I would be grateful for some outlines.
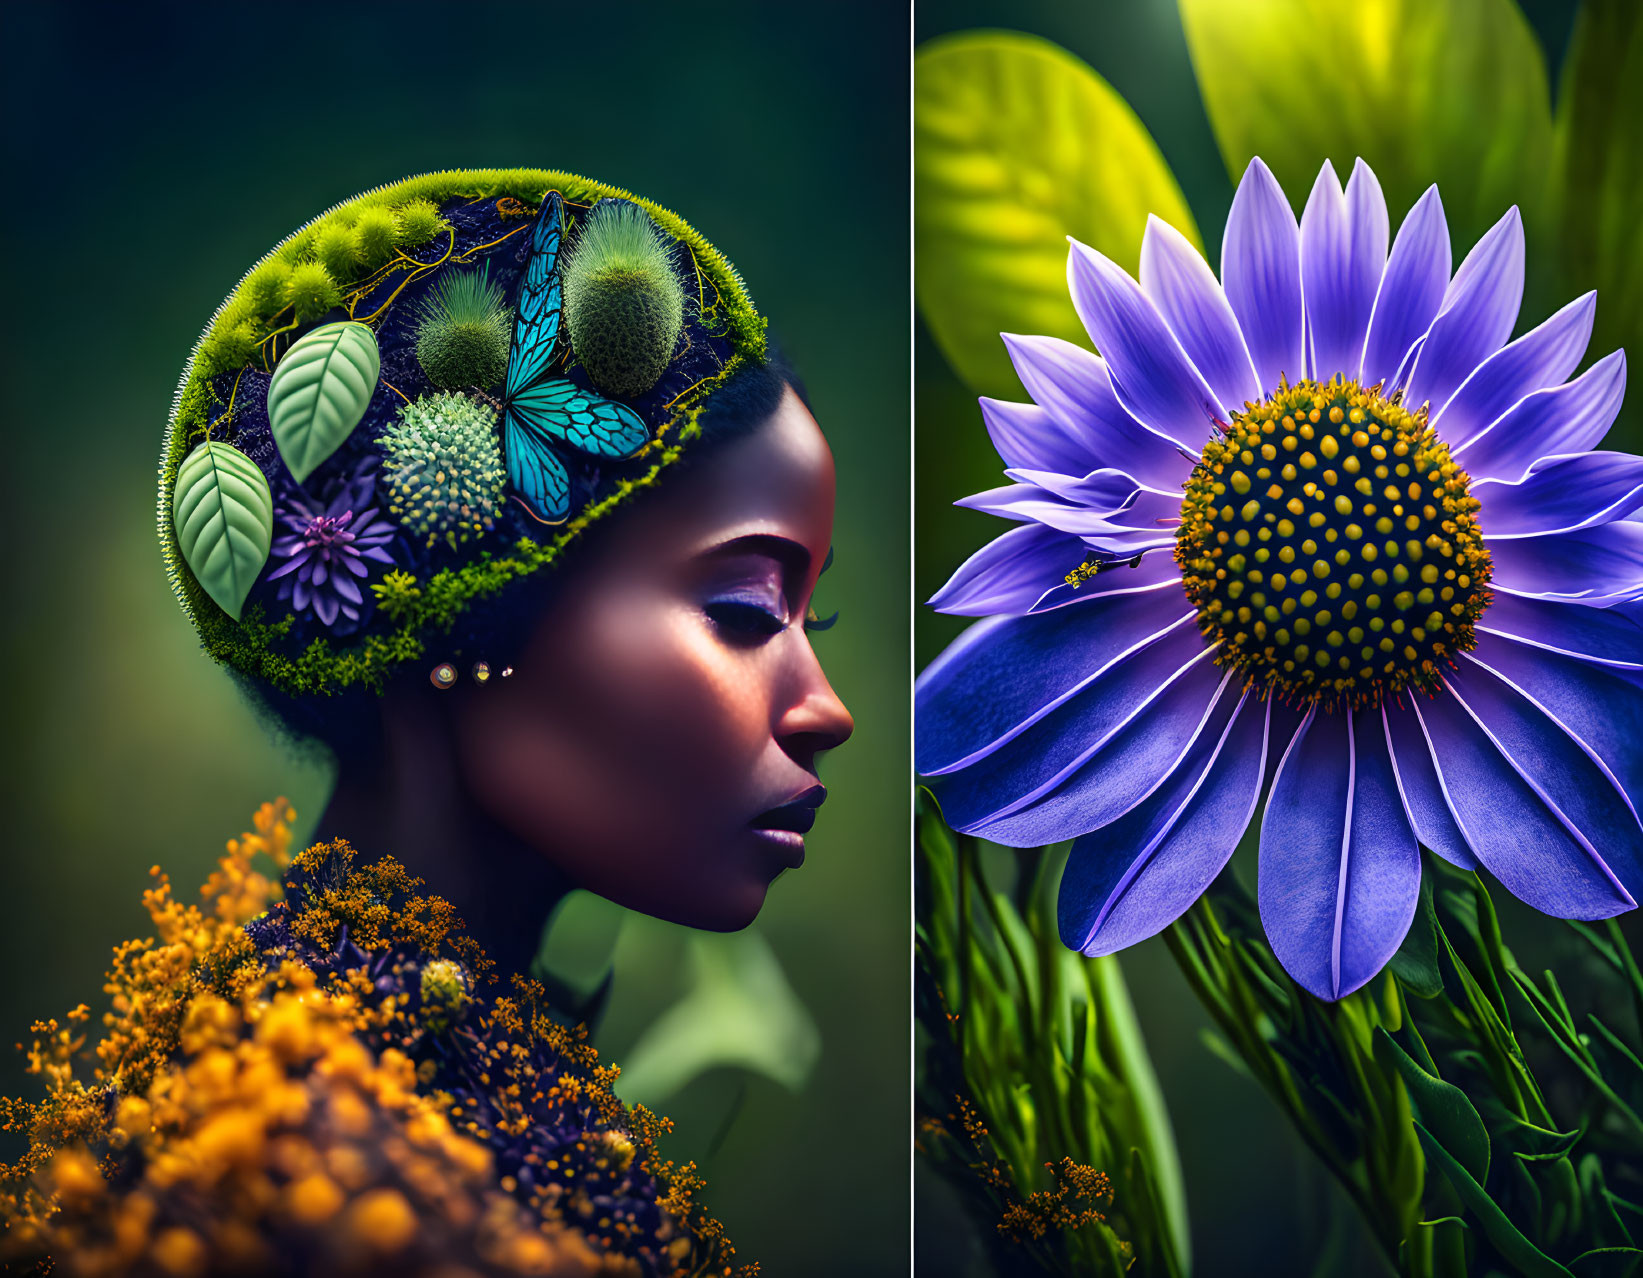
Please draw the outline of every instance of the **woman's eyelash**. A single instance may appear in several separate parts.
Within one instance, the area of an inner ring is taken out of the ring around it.
[[[705,609],[706,615],[720,628],[736,635],[764,637],[773,636],[786,628],[787,620],[760,604],[734,599],[710,602]]]

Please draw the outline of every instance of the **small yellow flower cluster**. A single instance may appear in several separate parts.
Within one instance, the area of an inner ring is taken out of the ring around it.
[[[28,1152],[0,1172],[0,1260],[9,1270],[105,1276],[345,1273],[576,1275],[738,1273],[724,1230],[693,1202],[701,1180],[654,1155],[667,1120],[623,1107],[609,1088],[619,1072],[548,1015],[537,986],[516,978],[516,998],[476,999],[490,965],[446,904],[391,860],[357,868],[347,844],[320,845],[290,858],[292,811],[282,800],[257,812],[252,831],[233,841],[194,906],[175,901],[164,874],[143,898],[157,935],[116,947],[106,989],[111,1001],[102,1039],[86,1052],[88,1008],[34,1026],[27,1058],[48,1089],[40,1102],[0,1098],[0,1128],[27,1136]],[[556,1113],[579,1135],[563,1157],[577,1166],[532,1166],[532,1151],[519,1174],[499,1175],[503,1132],[539,1133]],[[656,1181],[648,1229],[582,1188],[629,1174]],[[439,1054],[424,1050],[437,1037],[485,1086],[460,1098],[430,1083]],[[275,902],[281,884],[251,866],[253,855],[292,869],[302,908]],[[304,963],[299,955],[357,955],[381,950],[371,965]],[[278,915],[285,941],[259,949],[249,936]]]

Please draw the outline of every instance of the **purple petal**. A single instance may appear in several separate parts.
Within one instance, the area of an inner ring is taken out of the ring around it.
[[[1105,256],[1076,241],[1070,241],[1068,276],[1073,302],[1083,324],[1106,361],[1113,389],[1120,403],[1140,421],[1197,454],[1208,437],[1214,419],[1226,416],[1212,391],[1191,364],[1160,315],[1133,279]]]
[[[1632,812],[1643,811],[1643,694],[1633,674],[1611,668],[1595,667],[1578,660],[1493,637],[1464,658],[1490,672],[1535,706],[1575,741],[1627,798]]]
[[[1150,214],[1140,256],[1140,283],[1194,365],[1225,406],[1259,401],[1264,397],[1236,319],[1213,272],[1183,235]]]
[[[1643,628],[1616,611],[1565,603],[1545,601],[1499,593],[1476,624],[1479,634],[1494,634],[1553,653],[1575,657],[1583,661],[1627,669],[1643,669]]]
[[[328,593],[319,592],[314,595],[314,609],[319,618],[325,625],[330,626],[336,619],[338,608],[337,600]]]
[[[299,557],[293,558],[282,567],[269,575],[268,580],[273,580],[284,577],[300,568],[306,563],[307,555],[305,553]]]
[[[1080,605],[1037,616],[992,618],[970,627],[923,671],[915,685],[917,737],[916,770],[927,775],[957,766],[1011,738],[1090,683],[1125,654],[1143,648],[1193,614],[1184,597],[1161,591],[1109,596],[1091,595]]]
[[[1445,442],[1458,449],[1532,392],[1561,383],[1576,369],[1589,343],[1595,316],[1595,292],[1588,293],[1563,308],[1543,323],[1490,356],[1466,379],[1445,406],[1430,416]]]
[[[1413,409],[1425,403],[1441,406],[1482,361],[1501,347],[1513,329],[1521,302],[1524,277],[1524,242],[1521,218],[1515,205],[1481,238],[1462,263],[1446,291],[1443,306],[1429,328],[1411,373],[1405,402]]]
[[[1390,254],[1372,312],[1359,381],[1365,386],[1391,381],[1409,352],[1437,314],[1449,281],[1452,260],[1446,220],[1436,184],[1425,192],[1403,221]]]
[[[299,574],[295,581],[292,599],[294,608],[298,613],[308,609],[311,597],[311,592],[308,585],[303,579],[303,575]]]
[[[1030,396],[1060,427],[1064,441],[1055,450],[1071,464],[1042,467],[1079,475],[1103,467],[1123,470],[1152,486],[1179,487],[1192,468],[1192,460],[1182,456],[1179,445],[1137,421],[1117,402],[1105,362],[1093,353],[1057,337],[1002,335],[1017,373]],[[1195,459],[1198,445],[1190,449]]]
[[[311,576],[311,583],[315,586],[323,585],[327,580],[330,574],[326,555],[322,552],[320,556],[315,559]]]
[[[1616,350],[1593,365],[1573,381],[1529,394],[1454,452],[1457,461],[1473,475],[1515,480],[1522,477],[1541,456],[1573,454],[1591,449],[1603,438],[1619,412],[1625,393],[1626,367],[1624,352]]]
[[[332,580],[332,589],[335,595],[342,601],[357,604],[363,602],[363,596],[357,583],[349,577],[338,573]]]
[[[961,828],[1009,847],[1034,847],[1085,834],[1121,816],[1156,788],[1216,705],[1233,679],[1211,664],[1211,651],[1200,644],[1198,654],[1156,683],[1131,684],[1125,693],[1132,703],[1123,717],[1102,733],[1070,764],[991,814],[972,818]],[[949,812],[950,784],[940,792],[945,812]],[[980,805],[967,805],[969,811],[977,811]]]
[[[1636,901],[1615,880],[1589,845],[1568,829],[1502,755],[1456,697],[1441,694],[1433,700],[1417,702],[1413,708],[1426,733],[1433,758],[1458,825],[1481,862],[1507,890],[1541,912],[1558,917],[1589,920],[1610,917],[1633,907]]]
[[[1492,550],[1496,540],[1571,531],[1624,517],[1643,506],[1643,458],[1623,453],[1603,451],[1542,460],[1520,481],[1482,480],[1472,486],[1473,495],[1480,501],[1479,522]]]
[[[1612,774],[1597,762],[1557,722],[1474,660],[1445,675],[1453,695],[1478,723],[1513,767],[1573,836],[1590,848],[1605,878],[1615,881],[1634,899],[1643,886],[1643,828]]]
[[[1492,542],[1489,546],[1494,568],[1492,584],[1497,591],[1604,607],[1643,598],[1643,526],[1625,519],[1574,532]]]
[[[376,545],[361,552],[361,557],[385,564],[391,565],[395,562],[389,553]]]
[[[1367,165],[1359,158],[1343,195],[1331,162],[1324,160],[1301,219],[1301,270],[1312,375],[1325,382],[1337,374],[1352,377],[1362,364],[1365,338],[1387,258],[1389,222],[1379,183]]]
[[[342,559],[342,566],[355,575],[361,578],[367,577],[370,571],[360,555],[349,555]]]
[[[1252,816],[1259,797],[1267,743],[1268,706],[1246,692],[1234,703],[1231,695],[1224,696],[1185,760],[1152,795],[1121,818],[1075,841],[1061,880],[1058,902],[1059,931],[1064,944],[1092,956],[1110,954],[1156,934],[1190,907],[1226,865]],[[1223,729],[1221,706],[1232,709]]]
[[[1462,869],[1476,870],[1480,865],[1455,822],[1431,757],[1425,734],[1412,710],[1399,706],[1388,706],[1383,702],[1381,709],[1384,729],[1399,790],[1412,826],[1420,843]]]
[[[995,449],[1006,466],[1055,471],[1071,475],[1085,474],[1096,466],[1085,441],[1074,439],[1048,410],[1035,404],[1023,404],[982,397],[979,401],[985,425]]]
[[[1009,530],[973,554],[928,602],[937,611],[960,615],[1023,614],[1086,558],[1083,543],[1076,537],[1035,523]]]
[[[1233,200],[1223,241],[1222,277],[1228,302],[1238,320],[1263,391],[1275,390],[1281,374],[1296,382],[1305,374],[1299,230],[1292,210],[1271,171],[1258,157],[1251,159]]]
[[[1335,1000],[1364,985],[1384,967],[1407,933],[1418,900],[1421,869],[1418,848],[1399,794],[1378,712],[1372,708],[1348,714],[1311,712],[1282,761],[1262,823],[1258,883],[1260,913],[1273,952],[1293,978],[1321,999]]]

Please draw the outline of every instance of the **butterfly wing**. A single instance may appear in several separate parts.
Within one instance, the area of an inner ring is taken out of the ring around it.
[[[545,523],[560,523],[569,515],[569,475],[556,454],[548,435],[533,426],[511,408],[504,414],[504,439],[508,480],[535,517]]]
[[[528,426],[532,433],[559,440],[584,453],[599,458],[628,458],[650,441],[649,427],[633,409],[562,379],[554,379],[526,388],[510,403],[510,413]]]
[[[511,401],[517,394],[545,376],[553,360],[559,329],[561,306],[561,282],[556,266],[562,236],[561,201],[558,192],[550,192],[540,209],[532,238],[531,253],[517,303],[504,392],[505,400]]]

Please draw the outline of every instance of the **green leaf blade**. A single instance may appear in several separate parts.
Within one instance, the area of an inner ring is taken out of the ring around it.
[[[301,483],[343,444],[363,417],[376,386],[380,370],[380,354],[374,334],[366,325],[349,320],[318,327],[293,344],[278,364],[268,387],[268,412],[271,432],[281,455],[294,478]]]
[[[194,450],[180,466],[173,496],[173,522],[184,559],[206,593],[237,622],[258,573],[268,559],[273,533],[273,500],[266,478],[251,459],[228,443],[209,440]]]
[[[1197,230],[1178,185],[1148,131],[1120,96],[1087,65],[1048,41],[1014,32],[976,31],[945,37],[922,46],[914,59],[915,283],[920,307],[939,346],[961,378],[980,394],[1012,398],[1021,392],[999,334],[1013,332],[1055,336],[1089,346],[1071,303],[1066,283],[1067,235],[1091,245],[1134,274],[1149,213],[1155,213],[1198,245]]]

